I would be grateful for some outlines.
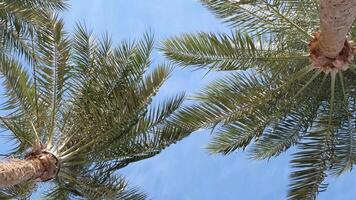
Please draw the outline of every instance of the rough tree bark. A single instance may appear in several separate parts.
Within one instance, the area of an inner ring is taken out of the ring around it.
[[[0,188],[13,186],[23,182],[31,180],[32,181],[45,181],[51,179],[55,177],[58,171],[58,161],[52,154],[48,153],[37,154],[29,155],[25,160],[15,159],[10,159],[0,164]]]
[[[321,52],[326,56],[330,58],[336,58],[343,48],[346,38],[347,33],[349,32],[352,25],[355,19],[356,15],[356,0],[320,0],[320,28],[321,34],[319,43]]]
[[[347,70],[350,63],[352,64],[354,49],[347,40],[347,33],[349,32],[356,17],[356,0],[320,0],[320,32],[314,33],[314,39],[310,43],[310,56],[313,66],[326,72],[335,71],[343,71]]]

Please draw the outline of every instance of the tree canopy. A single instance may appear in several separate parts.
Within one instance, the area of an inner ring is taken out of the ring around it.
[[[173,124],[172,120],[185,95],[181,94],[159,100],[153,98],[170,75],[172,67],[167,64],[161,64],[153,68],[150,56],[155,42],[151,33],[145,34],[142,39],[134,41],[124,41],[115,47],[108,35],[98,39],[85,26],[78,24],[73,34],[67,33],[64,29],[64,22],[54,12],[45,12],[46,23],[41,24],[41,31],[29,36],[27,43],[22,48],[27,50],[22,54],[30,59],[19,59],[14,52],[21,49],[16,46],[6,45],[10,50],[0,55],[0,72],[6,100],[1,106],[4,115],[0,117],[0,124],[4,134],[14,141],[14,148],[9,154],[8,162],[15,162],[39,151],[51,152],[58,160],[60,168],[56,177],[49,181],[49,189],[45,195],[47,199],[144,199],[146,195],[142,194],[135,189],[128,187],[124,178],[117,174],[117,170],[133,162],[152,157],[169,145],[189,134],[191,130]],[[0,190],[1,199],[28,198],[39,183],[32,179],[22,184]]]
[[[316,68],[310,61],[310,44],[319,28],[319,5],[317,1],[260,0],[252,1],[202,0],[203,4],[232,28],[232,33],[210,33],[186,34],[169,39],[163,42],[162,50],[168,58],[178,65],[194,68],[203,68],[219,71],[231,71],[230,75],[224,77],[209,85],[194,97],[195,103],[184,108],[177,117],[177,121],[183,121],[188,126],[196,129],[203,128],[212,128],[214,136],[207,148],[213,153],[228,154],[239,149],[246,150],[253,159],[269,159],[293,147],[291,162],[292,172],[290,176],[288,199],[315,199],[318,192],[326,190],[326,176],[337,176],[346,171],[352,169],[355,160],[356,98],[356,64],[354,60],[343,70]],[[354,24],[348,38],[355,39],[356,27]]]

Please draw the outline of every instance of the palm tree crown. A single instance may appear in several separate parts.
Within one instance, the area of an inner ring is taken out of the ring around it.
[[[31,39],[30,55],[34,55],[29,63],[17,60],[7,54],[0,54],[0,70],[7,99],[2,105],[3,113],[7,114],[1,117],[1,126],[15,142],[15,147],[6,161],[15,165],[23,159],[27,159],[41,155],[50,160],[56,159],[45,169],[53,169],[53,173],[40,176],[41,182],[51,178],[47,199],[142,199],[146,197],[133,189],[127,189],[125,181],[114,172],[132,162],[153,156],[160,152],[163,148],[187,135],[190,131],[177,126],[173,126],[171,121],[175,112],[182,102],[184,95],[182,94],[158,102],[152,100],[160,87],[169,76],[172,67],[162,64],[151,70],[147,70],[151,64],[150,56],[153,46],[152,34],[146,34],[141,40],[132,42],[122,42],[118,47],[113,47],[110,38],[106,36],[98,40],[83,25],[78,25],[72,37],[63,30],[64,23],[56,14],[45,14],[47,19],[42,32]],[[38,180],[31,180],[18,185],[0,189],[0,199],[25,198],[34,190]]]
[[[294,170],[290,176],[290,184],[288,199],[314,199],[319,191],[323,191],[327,185],[324,181],[328,175],[339,175],[343,172],[351,169],[356,159],[355,137],[356,123],[356,63],[352,59],[353,53],[352,42],[346,41],[348,56],[343,67],[339,68],[333,66],[322,68],[314,63],[312,47],[318,35],[319,23],[319,5],[317,1],[256,0],[251,1],[203,0],[203,4],[211,10],[219,17],[236,29],[230,34],[201,33],[197,34],[188,34],[165,41],[162,49],[167,57],[179,65],[222,71],[232,71],[231,75],[220,79],[208,86],[194,97],[198,101],[193,105],[185,107],[176,119],[185,122],[185,126],[195,128],[213,128],[215,135],[208,148],[211,152],[227,154],[239,149],[247,149],[251,157],[258,159],[270,158],[277,155],[296,145],[291,163]],[[348,39],[356,39],[356,26],[353,25]]]

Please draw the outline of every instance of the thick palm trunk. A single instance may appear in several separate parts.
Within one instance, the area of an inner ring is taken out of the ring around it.
[[[30,180],[35,180],[41,177],[45,170],[45,167],[40,163],[42,162],[38,159],[22,160],[15,159],[16,160],[12,159],[0,164],[0,188],[3,187],[7,187],[11,186]]]
[[[332,72],[344,71],[347,70],[354,57],[354,49],[347,40],[347,34],[352,26],[356,16],[356,0],[320,0],[320,32],[314,33],[314,39],[310,43],[310,58],[313,66],[322,70],[327,73]]]
[[[0,164],[0,188],[5,187],[16,185],[23,182],[31,180],[32,181],[45,181],[52,178],[56,176],[58,170],[57,163],[57,159],[51,154],[40,154],[38,155],[32,155],[24,160],[16,159],[10,159]]]
[[[326,57],[333,58],[337,57],[344,47],[346,36],[350,29],[355,19],[356,15],[356,0],[320,0],[320,30],[321,32],[319,44],[320,50]]]

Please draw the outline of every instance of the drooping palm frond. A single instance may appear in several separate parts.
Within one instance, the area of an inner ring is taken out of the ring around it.
[[[350,143],[344,141],[345,137],[351,139],[355,133],[353,128],[349,133],[341,135],[339,134],[342,129],[341,126],[351,118],[344,111],[345,107],[342,105],[342,102],[335,102],[335,106],[332,106],[327,102],[322,103],[313,124],[309,129],[306,135],[303,139],[297,146],[297,152],[293,153],[293,158],[291,161],[292,168],[295,169],[290,176],[291,181],[289,193],[288,195],[289,199],[315,199],[318,193],[326,190],[328,184],[325,183],[327,176],[331,175],[340,174],[352,166],[352,162],[348,156],[354,153]],[[333,107],[336,112],[335,116],[331,123],[330,122],[329,114],[331,107]],[[344,152],[346,148],[348,152]]]
[[[219,17],[236,29],[231,35],[210,33],[188,34],[166,40],[161,49],[170,60],[184,67],[201,68],[219,71],[237,71],[226,77],[220,78],[215,82],[210,84],[194,97],[195,102],[191,105],[187,106],[175,117],[177,122],[191,129],[212,128],[213,138],[207,148],[213,153],[228,154],[239,149],[247,150],[250,156],[255,159],[268,159],[281,153],[296,145],[297,149],[291,164],[296,171],[292,173],[289,199],[313,199],[319,191],[326,189],[326,185],[322,184],[328,175],[338,175],[347,170],[352,169],[355,154],[353,142],[355,131],[354,123],[355,117],[354,99],[355,95],[355,60],[346,71],[324,70],[314,67],[308,59],[310,35],[319,28],[318,2],[313,1],[262,0],[252,1],[202,0],[203,4],[211,10]],[[350,38],[354,38],[355,24],[350,33]],[[320,118],[321,113],[323,117],[322,124]]]
[[[34,109],[35,105],[34,98],[34,92],[31,81],[27,73],[23,70],[18,62],[4,55],[0,55],[0,63],[1,73],[3,84],[6,88],[6,96],[8,97],[2,106],[3,110],[15,111],[19,110],[13,110],[17,108],[22,110],[23,114],[27,114],[29,115],[33,114]]]
[[[316,195],[326,189],[327,184],[323,183],[327,175],[326,171],[328,166],[330,165],[328,155],[327,143],[325,134],[329,130],[318,128],[320,129],[312,130],[311,134],[303,139],[307,140],[306,141],[297,145],[300,150],[296,153],[294,153],[292,161],[292,168],[297,169],[291,173],[290,178],[291,182],[288,197],[290,199],[316,199]]]
[[[33,55],[31,48],[32,42],[31,38],[35,37],[35,35],[40,34],[44,29],[43,25],[48,20],[46,15],[50,12],[55,12],[63,10],[67,8],[66,0],[42,0],[44,1],[36,0],[2,0],[0,3],[0,53],[5,54],[8,56],[16,54],[18,55],[25,56],[25,58],[29,60],[33,60]]]
[[[11,200],[15,199],[22,200],[29,200],[33,190],[36,190],[36,185],[34,182],[28,181],[30,182],[23,183],[12,187],[0,189],[0,198],[4,200]]]
[[[306,102],[302,105],[293,109],[290,114],[285,116],[279,121],[274,124],[272,124],[265,130],[265,134],[255,142],[251,149],[251,157],[258,159],[264,159],[279,155],[292,146],[298,143],[307,133],[310,121],[315,118],[314,114],[317,109],[317,104],[311,100]],[[306,104],[310,104],[314,106],[314,108],[311,106],[305,106]]]

